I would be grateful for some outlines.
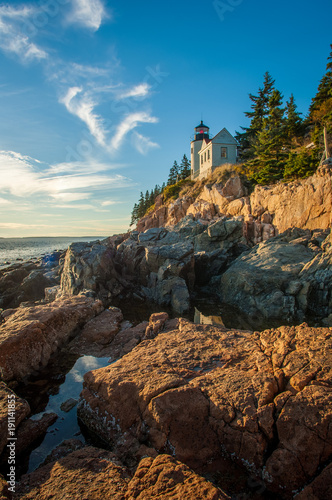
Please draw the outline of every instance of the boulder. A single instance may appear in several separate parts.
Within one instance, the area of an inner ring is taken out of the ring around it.
[[[76,296],[65,299],[60,299],[47,305],[19,308],[12,312],[0,326],[0,363],[3,380],[7,381],[13,379],[19,380],[46,365],[53,353],[91,319],[103,310],[102,302],[83,296]]]
[[[130,482],[125,496],[125,500],[151,500],[155,499],[208,500],[229,499],[230,497],[200,476],[196,474],[186,466],[169,455],[160,455],[155,458],[148,457],[141,460],[133,478]]]
[[[105,240],[88,243],[74,243],[70,245],[66,253],[60,284],[61,292],[64,296],[72,295],[76,295],[84,289],[91,290],[97,294],[98,298],[105,299],[109,299],[121,293],[128,285],[122,278],[121,270],[115,265],[114,258],[116,251],[116,247],[130,235],[128,234],[114,236]]]
[[[55,251],[55,255],[51,254],[35,262],[24,262],[19,264],[15,264],[0,270],[0,308],[14,308],[19,306],[22,302],[43,300],[44,296],[44,292],[45,288],[57,285],[59,281],[59,253]]]
[[[48,428],[56,421],[58,417],[56,413],[50,412],[35,415],[21,423],[17,431],[16,455],[21,455],[32,443],[39,439],[46,434]]]
[[[195,325],[181,318],[178,329],[162,332],[155,338],[141,343],[127,355],[112,365],[85,374],[84,387],[78,409],[78,415],[88,427],[110,443],[125,460],[136,454],[142,444],[154,449],[159,453],[168,453],[196,470],[224,453],[249,470],[253,476],[264,480],[266,487],[286,498],[309,482],[326,463],[332,451],[331,426],[332,409],[331,330],[327,328],[309,328],[306,324],[296,327],[282,327],[255,334],[208,325]]]
[[[114,339],[120,330],[123,317],[121,310],[115,307],[110,307],[97,316],[88,321],[84,326],[79,334],[70,342],[69,347],[70,351],[81,355],[85,354],[100,357],[105,357],[110,355],[110,347]]]
[[[31,474],[23,476],[15,495],[22,500],[40,500],[51,497],[55,500],[65,499],[80,500],[87,498],[94,500],[106,499],[113,500],[123,500],[130,476],[127,470],[119,463],[111,452],[92,447],[86,447],[75,451],[56,461],[41,467]]]
[[[326,318],[332,311],[332,304],[330,300],[332,271],[330,266],[332,255],[331,250],[324,251],[323,245],[317,238],[317,233],[326,237],[326,232],[313,232],[309,230],[293,229],[256,246],[250,251],[243,254],[234,261],[220,279],[219,291],[222,302],[236,306],[250,316],[261,316],[268,320],[276,320],[291,321],[295,319],[302,319],[309,313]]]

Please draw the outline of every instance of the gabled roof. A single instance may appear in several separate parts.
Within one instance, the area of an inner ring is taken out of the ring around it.
[[[220,134],[224,132],[229,138],[232,144],[237,144],[237,142],[236,140],[225,127],[219,131],[212,139],[211,137],[211,142],[213,142]]]

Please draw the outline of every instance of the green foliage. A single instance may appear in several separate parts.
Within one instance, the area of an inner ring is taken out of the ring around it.
[[[178,198],[180,192],[183,188],[184,186],[193,183],[189,180],[183,179],[173,185],[167,185],[163,193],[164,199],[164,201],[168,201],[168,200],[172,199],[174,200]]]
[[[190,176],[191,174],[191,164],[186,155],[184,154],[182,159],[181,161],[179,175],[179,180],[183,180]]]
[[[289,101],[286,101],[286,107],[285,130],[285,138],[289,146],[294,142],[297,143],[299,137],[303,136],[305,131],[302,118],[300,116],[301,113],[297,113],[297,108],[293,94],[291,94]]]
[[[176,183],[179,179],[179,166],[176,160],[170,170],[168,178],[167,185],[172,185]]]
[[[268,114],[270,98],[274,90],[274,81],[269,73],[267,71],[264,75],[263,87],[259,88],[257,96],[249,93],[249,97],[252,102],[251,107],[252,111],[245,112],[245,116],[251,119],[250,127],[241,127],[244,132],[237,132],[235,138],[239,143],[241,151],[241,158],[244,160],[249,160],[255,158],[255,152],[254,148],[259,134],[263,128],[263,123]]]
[[[326,73],[321,80],[315,96],[312,100],[309,111],[307,122],[311,129],[311,138],[317,147],[322,147],[323,141],[322,142],[323,130],[325,126],[328,133],[332,135],[332,43],[331,45],[331,50],[326,68]]]
[[[318,163],[320,158],[320,154],[318,148],[314,148],[316,149],[310,150],[303,149],[298,152],[290,152],[288,158],[285,164],[284,173],[284,178],[287,180],[291,180],[299,178],[304,178],[309,176],[313,174],[317,168]]]

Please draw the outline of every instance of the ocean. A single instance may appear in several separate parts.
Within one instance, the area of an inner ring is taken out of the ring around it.
[[[90,237],[37,237],[15,238],[0,238],[0,268],[22,261],[39,258],[44,255],[51,253],[56,250],[66,250],[70,244],[74,242],[89,242],[106,238],[103,236],[92,236]]]

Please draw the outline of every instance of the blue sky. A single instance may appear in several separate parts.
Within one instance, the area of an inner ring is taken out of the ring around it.
[[[171,164],[190,152],[190,137],[201,116],[214,134],[225,126],[232,134],[247,122],[243,113],[251,108],[248,93],[256,93],[265,73],[268,69],[286,100],[293,92],[299,110],[305,115],[325,69],[332,42],[330,24],[332,9],[331,0],[301,0],[270,2],[259,0],[223,0],[202,2],[194,0],[171,0],[167,2],[127,0],[119,2],[103,0],[56,0],[0,2],[0,237],[109,235],[126,231],[129,226],[130,212],[140,193],[166,181]]]

